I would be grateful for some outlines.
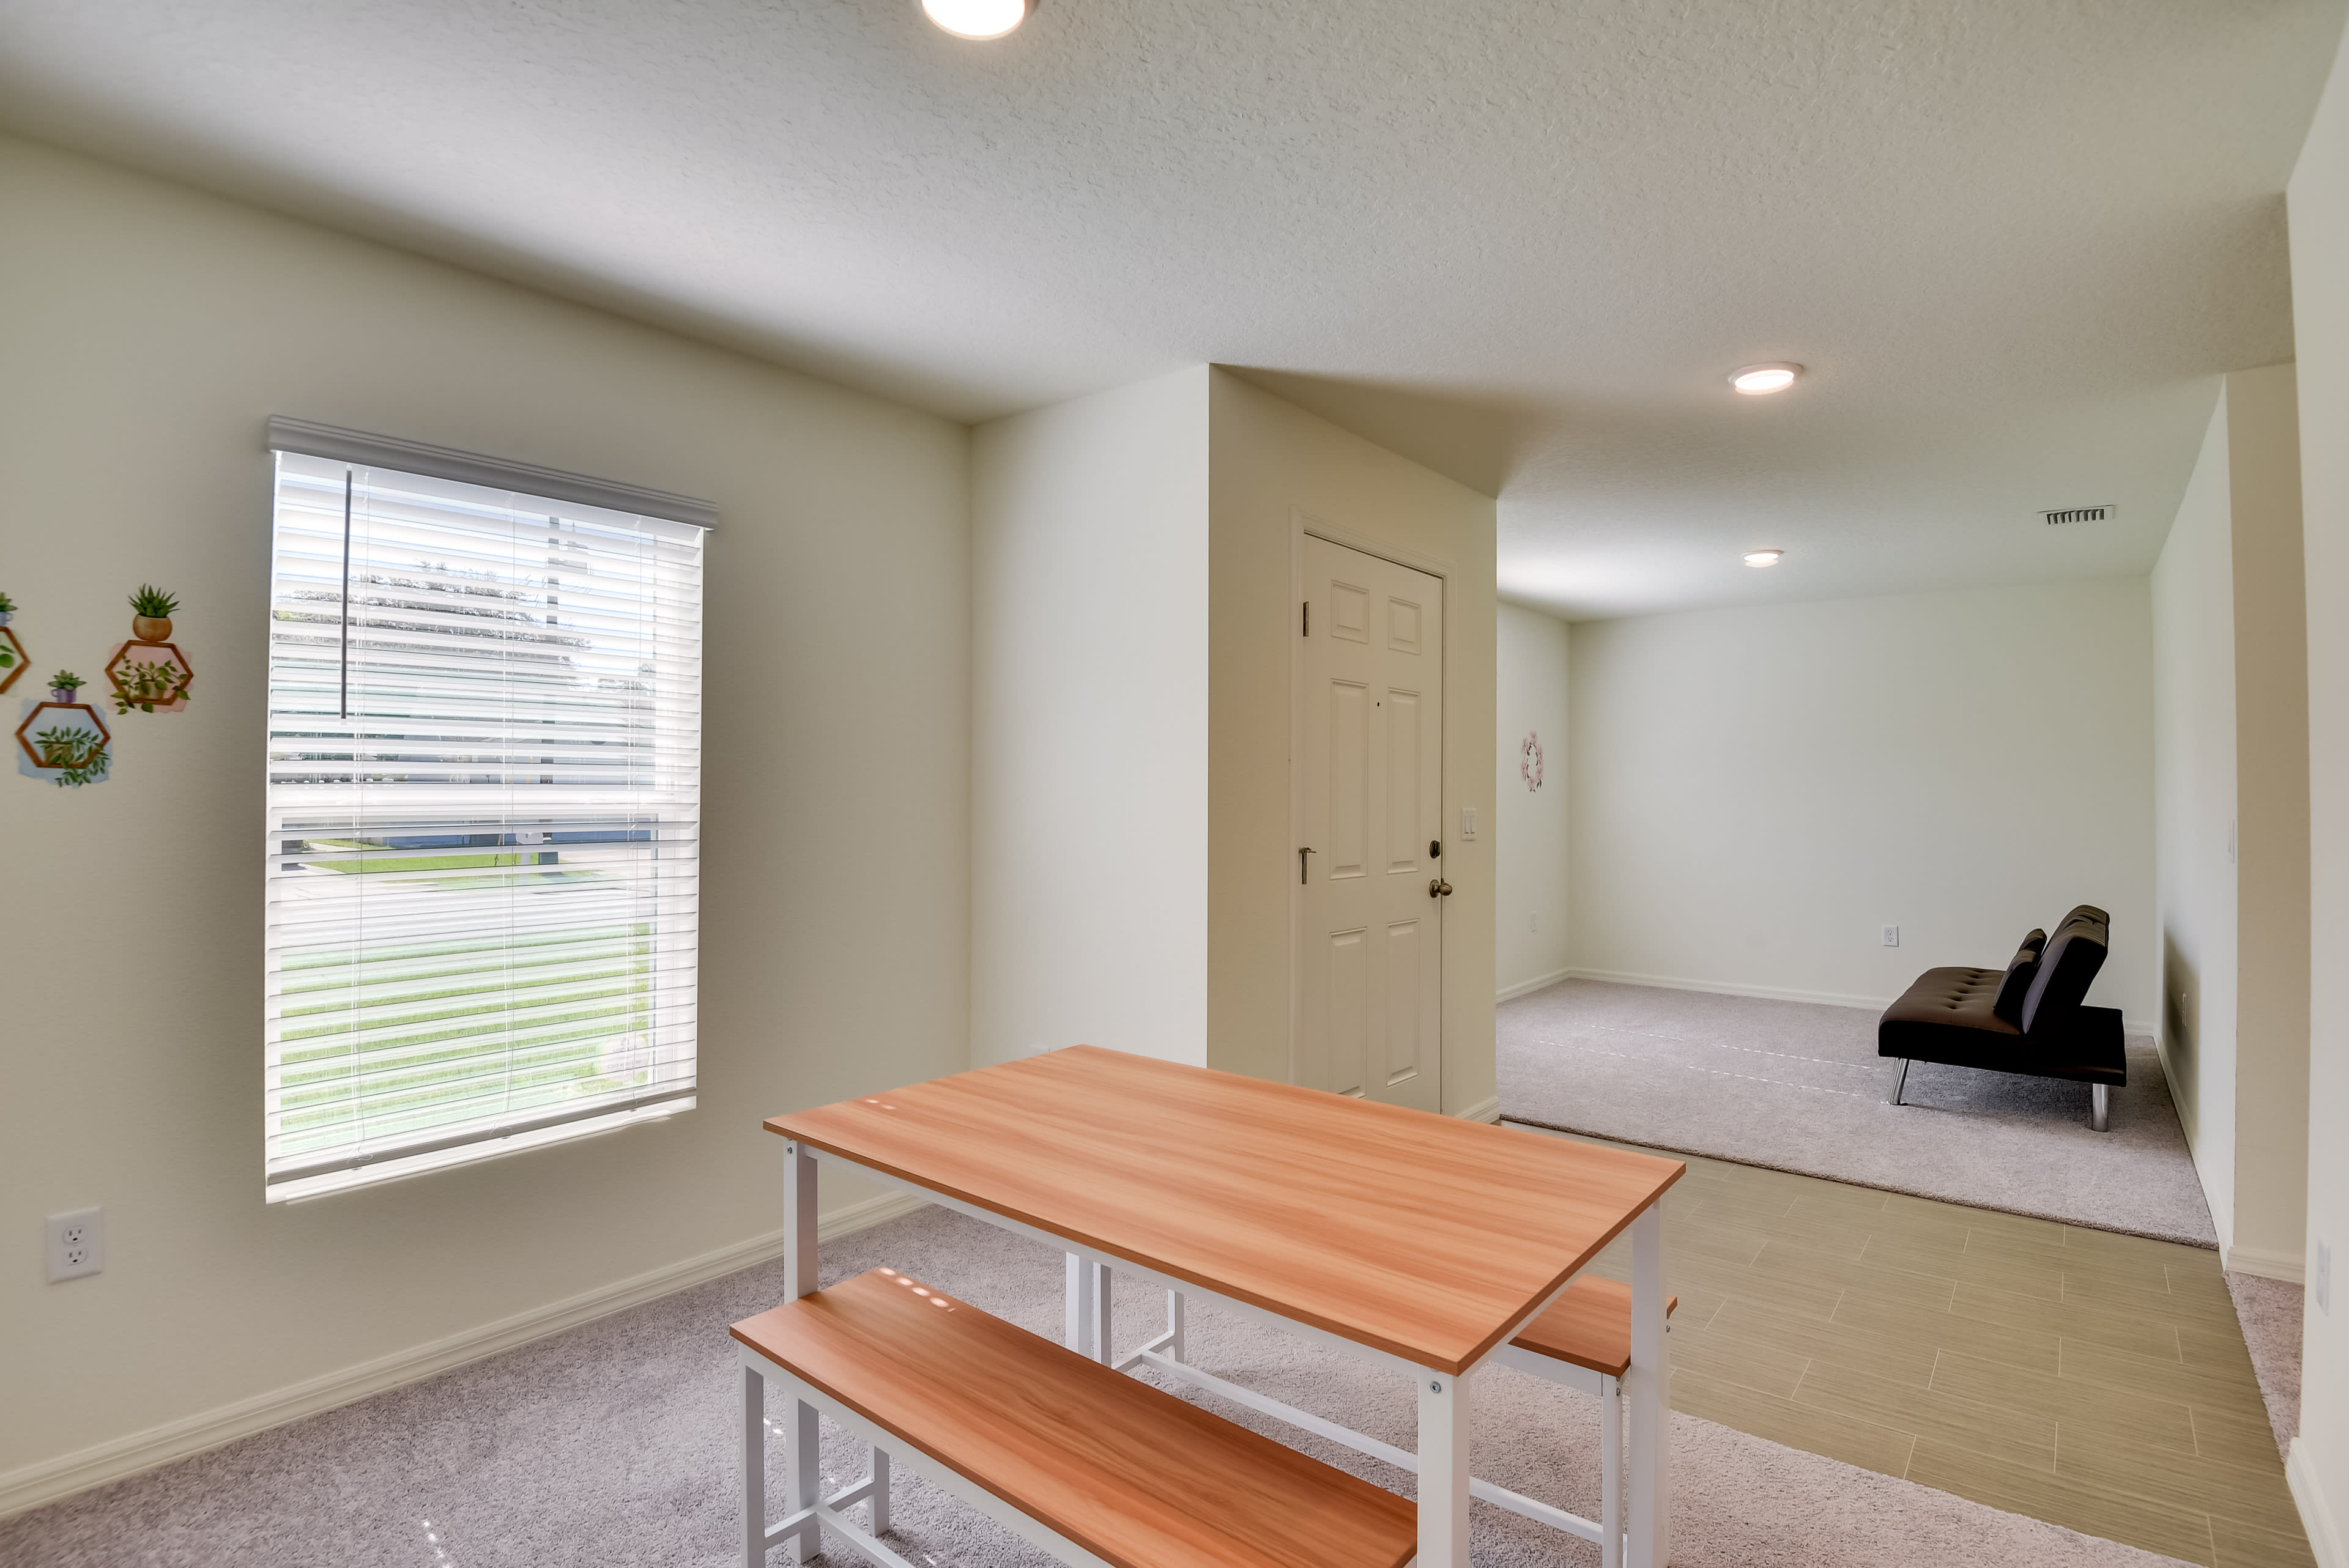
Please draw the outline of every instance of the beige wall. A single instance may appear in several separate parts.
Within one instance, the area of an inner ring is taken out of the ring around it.
[[[1209,1065],[1267,1078],[1288,1077],[1290,924],[1296,867],[1289,753],[1300,517],[1309,518],[1342,542],[1388,552],[1445,576],[1444,873],[1457,890],[1444,912],[1443,1108],[1452,1114],[1489,1114],[1494,1105],[1494,795],[1495,502],[1220,370],[1212,377],[1208,957]],[[1460,808],[1474,808],[1484,829],[1475,844],[1456,843]]]
[[[2234,587],[2229,479],[2228,406],[2222,383],[2202,447],[2151,580],[2154,668],[2158,931],[2153,934],[2160,987],[2159,1050],[2222,1247],[2232,1242],[2235,1207],[2237,967],[2237,750]]]
[[[0,1507],[282,1418],[288,1387],[315,1406],[550,1325],[546,1316],[756,1260],[781,1222],[779,1154],[761,1116],[957,1068],[968,1059],[967,432],[950,423],[471,273],[16,140],[0,147],[0,584],[23,605],[16,625],[43,664],[88,669],[124,632],[123,595],[144,579],[181,593],[180,634],[200,674],[185,716],[127,721],[113,780],[70,791],[0,772]],[[723,517],[709,555],[700,1108],[655,1125],[304,1203],[263,1202],[262,792],[270,471],[261,432],[278,412],[713,498]],[[101,1275],[47,1284],[37,1243],[44,1213],[103,1204],[109,1252]],[[174,934],[169,950],[128,965],[125,936],[157,926]]]
[[[2286,364],[2227,376],[2238,736],[2237,1213],[2228,1267],[2299,1283],[2304,1254],[2309,1007],[2310,1004],[2307,649],[2295,365]]]
[[[972,1047],[980,1065],[1080,1042],[1195,1063],[1206,1061],[1207,975],[1208,369],[1198,367],[980,426],[974,437]]]
[[[1504,603],[1497,607],[1495,806],[1492,853],[1495,889],[1496,992],[1504,999],[1563,978],[1569,964],[1568,751],[1568,703],[1569,631],[1566,623],[1540,612]],[[1539,789],[1529,789],[1524,775],[1522,748],[1528,735],[1538,735],[1545,769]]]
[[[2349,995],[2340,983],[2349,954],[2349,60],[2339,57],[2288,188],[2300,416],[2307,616],[2311,833],[2311,997],[2307,1198],[2309,1253],[2313,1266],[2320,1243],[2338,1253],[2349,1233]],[[2337,1258],[2329,1312],[2308,1309],[2300,1433],[2288,1469],[2320,1562],[2327,1568],[2349,1568],[2349,1304],[2342,1300]]]
[[[1604,977],[1879,1007],[1932,965],[2003,964],[2024,932],[2087,902],[2112,913],[2116,946],[2090,995],[2147,1033],[2154,1014],[2150,648],[2147,582],[2142,577],[1710,611],[1578,624],[1572,629],[1570,781],[1574,970]],[[1901,946],[1880,946],[1880,926],[1900,925]]]

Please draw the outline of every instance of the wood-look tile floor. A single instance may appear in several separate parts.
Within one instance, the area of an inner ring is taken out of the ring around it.
[[[1756,1436],[2211,1568],[2272,1568],[2313,1564],[2216,1253],[1690,1156],[1690,1171],[1666,1198],[1667,1284],[1682,1299],[1671,1330],[1673,1408]],[[1628,1278],[1627,1239],[1602,1253],[1599,1272]]]

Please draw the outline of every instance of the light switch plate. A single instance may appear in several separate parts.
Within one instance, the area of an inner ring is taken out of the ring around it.
[[[1476,810],[1473,808],[1461,808],[1461,837],[1463,841],[1475,841],[1477,835]]]

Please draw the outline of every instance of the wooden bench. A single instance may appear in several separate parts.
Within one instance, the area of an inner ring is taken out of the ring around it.
[[[1632,1293],[1629,1284],[1588,1274],[1579,1276],[1495,1356],[1504,1364],[1539,1377],[1597,1394],[1600,1400],[1601,1517],[1601,1568],[1620,1568],[1622,1543],[1622,1459],[1620,1385],[1631,1360]],[[1677,1295],[1666,1301],[1667,1318],[1677,1309]]]
[[[888,1464],[900,1460],[1066,1563],[1122,1568],[1399,1568],[1416,1553],[1417,1520],[1413,1503],[885,1268],[869,1272],[731,1326],[744,1363],[744,1568],[761,1568],[769,1549],[790,1541],[802,1562],[819,1551],[822,1524],[883,1568],[909,1566],[875,1536],[885,1529]],[[781,1379],[802,1410],[785,1429],[794,1446],[792,1511],[771,1526],[765,1522],[763,1384]],[[813,1410],[820,1410],[874,1450],[873,1473],[828,1499],[818,1496]],[[871,1505],[871,1529],[860,1528],[844,1511],[861,1501]]]
[[[1577,1277],[1493,1358],[1540,1378],[1596,1394],[1600,1400],[1601,1519],[1596,1522],[1480,1479],[1471,1479],[1470,1495],[1599,1545],[1602,1568],[1620,1568],[1624,1548],[1621,1384],[1630,1368],[1632,1352],[1632,1291],[1629,1284],[1588,1274]],[[1189,1365],[1183,1359],[1184,1315],[1182,1293],[1169,1292],[1167,1331],[1121,1357],[1108,1353],[1110,1270],[1071,1257],[1071,1269],[1087,1269],[1080,1296],[1072,1294],[1070,1331],[1081,1352],[1123,1369],[1144,1367],[1211,1392],[1415,1474],[1417,1456]],[[1666,1301],[1667,1318],[1677,1309],[1676,1295]],[[1089,1304],[1090,1318],[1076,1304]]]

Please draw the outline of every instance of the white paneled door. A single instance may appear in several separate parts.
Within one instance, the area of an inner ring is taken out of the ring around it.
[[[1291,1070],[1300,1085],[1439,1111],[1443,911],[1448,892],[1441,861],[1442,580],[1320,538],[1305,539],[1305,594],[1297,623],[1304,650],[1295,697],[1299,753],[1296,952],[1297,1012]]]

